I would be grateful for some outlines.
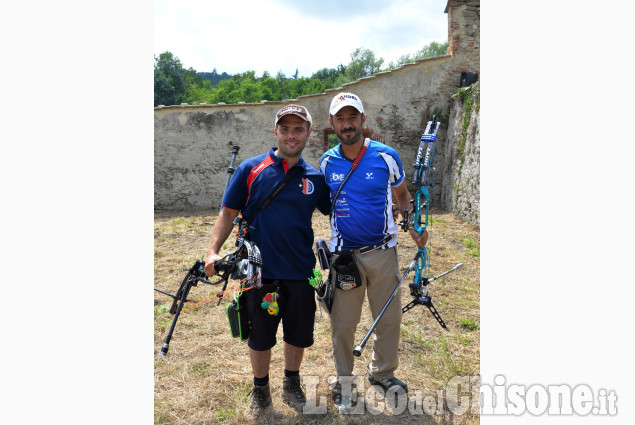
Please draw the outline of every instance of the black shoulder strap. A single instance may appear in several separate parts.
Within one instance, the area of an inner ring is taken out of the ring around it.
[[[301,166],[293,166],[287,173],[284,180],[277,185],[269,196],[261,205],[257,211],[256,214],[265,208],[282,190],[290,181],[292,178],[300,172]],[[252,218],[252,222],[255,219],[255,214]]]

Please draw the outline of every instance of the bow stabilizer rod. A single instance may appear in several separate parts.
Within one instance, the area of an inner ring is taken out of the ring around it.
[[[235,170],[234,166],[234,162],[240,147],[236,145],[235,144],[232,148],[232,156],[229,167],[227,169],[227,173],[228,173],[227,177],[223,194],[225,194],[230,183],[231,182],[232,176]],[[222,198],[221,201],[220,209],[222,209]]]

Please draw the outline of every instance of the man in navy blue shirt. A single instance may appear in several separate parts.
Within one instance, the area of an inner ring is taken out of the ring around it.
[[[316,208],[326,215],[331,210],[328,188],[321,174],[313,167],[304,161],[301,155],[311,132],[312,118],[304,106],[291,104],[279,109],[274,122],[274,134],[278,144],[268,152],[245,160],[239,165],[222,201],[222,208],[214,225],[205,263],[205,271],[210,278],[215,274],[214,263],[221,259],[219,252],[232,230],[234,218],[240,214],[250,224],[248,238],[258,246],[262,259],[262,285],[275,293],[280,311],[275,317],[261,305],[265,294],[262,290],[252,289],[244,293],[250,325],[248,344],[254,379],[249,415],[257,416],[271,404],[269,381],[269,368],[272,348],[276,343],[276,333],[280,320],[283,325],[283,350],[285,365],[283,384],[283,401],[299,412],[307,402],[298,375],[305,348],[313,344],[314,317],[316,308],[314,292],[308,281],[315,266],[313,247],[312,214]],[[263,210],[258,209],[293,168],[300,168],[298,172],[275,198]]]

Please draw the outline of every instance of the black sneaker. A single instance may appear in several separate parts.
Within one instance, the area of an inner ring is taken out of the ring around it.
[[[272,403],[269,384],[265,384],[267,385],[261,386],[255,385],[250,393],[252,398],[251,403],[247,410],[246,415],[252,417],[256,417],[263,413]]]
[[[406,394],[408,391],[407,385],[402,381],[394,377],[386,379],[376,379],[368,375],[367,380],[371,385],[375,385],[379,386],[386,392],[392,387],[397,386],[403,388]]]
[[[306,403],[306,398],[303,387],[300,380],[300,376],[296,376],[288,377],[285,376],[283,379],[283,383],[282,396],[284,402],[299,413],[302,413],[304,407]]]
[[[343,394],[341,385],[338,381],[334,386],[332,390],[332,399],[340,414],[345,414],[353,412],[353,403],[356,403],[358,394],[357,389],[357,384],[352,382],[351,394]]]

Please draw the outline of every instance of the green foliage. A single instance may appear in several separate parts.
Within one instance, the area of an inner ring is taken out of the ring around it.
[[[433,115],[436,115],[438,120],[441,122],[444,127],[447,127],[449,122],[450,109],[448,106],[446,113],[444,114],[442,109],[439,107],[435,107],[433,111]]]
[[[165,52],[155,57],[154,72],[154,106],[161,104],[166,105],[172,105],[181,103],[185,99],[186,83],[185,71],[179,59],[169,52]]]
[[[376,58],[373,51],[359,47],[351,53],[351,62],[347,65],[340,64],[335,68],[322,68],[308,77],[300,77],[297,67],[293,76],[288,78],[280,70],[274,78],[266,71],[259,77],[255,75],[255,70],[232,75],[226,73],[218,74],[215,67],[212,72],[198,72],[191,68],[185,70],[179,59],[170,52],[165,52],[155,57],[154,78],[154,105],[177,105],[184,102],[193,105],[202,103],[215,104],[222,102],[229,104],[236,104],[240,102],[258,103],[263,100],[278,101],[324,92],[328,89],[336,88],[360,78],[371,76],[380,71],[384,62],[384,58]],[[396,64],[390,64],[388,70],[425,57],[443,55],[447,50],[447,43],[433,42],[411,55],[403,55]],[[446,117],[442,114],[438,114],[442,118]]]
[[[449,42],[439,43],[434,41],[415,53],[415,59],[422,59],[422,58],[438,56],[446,55],[449,46]]]
[[[334,147],[338,145],[340,142],[339,138],[334,134],[329,134],[328,139],[329,145],[329,149]]]
[[[430,57],[446,55],[448,48],[449,44],[448,42],[440,43],[434,41],[416,52],[412,55],[409,54],[403,55],[398,59],[396,63],[390,62],[387,69],[394,69],[408,63],[413,63],[418,60]]]
[[[357,80],[357,79],[370,76],[380,71],[382,63],[384,62],[383,58],[376,59],[374,54],[370,49],[357,48],[351,55],[351,62],[347,67],[345,73],[346,77],[351,81]]]
[[[475,319],[471,318],[462,318],[460,321],[462,327],[466,329],[471,331],[475,330],[479,328],[479,324]]]
[[[212,72],[199,72],[197,73],[202,79],[210,82],[211,86],[213,86],[217,85],[220,81],[231,78],[231,75],[230,75],[225,72],[221,73],[223,74],[218,74],[218,73],[215,67]]]
[[[474,256],[475,257],[480,258],[480,248],[476,242],[471,238],[467,236],[465,237],[464,237],[462,243],[463,241],[464,246],[468,249],[468,255]]]
[[[464,152],[467,139],[467,131],[471,118],[472,111],[478,111],[480,106],[480,84],[477,82],[468,87],[460,88],[458,90],[452,97],[457,98],[463,103],[464,114],[462,126],[462,134],[460,142],[456,149],[459,160],[459,166],[457,170],[457,174],[460,174],[465,160],[465,154]],[[473,101],[475,97],[477,100]]]

